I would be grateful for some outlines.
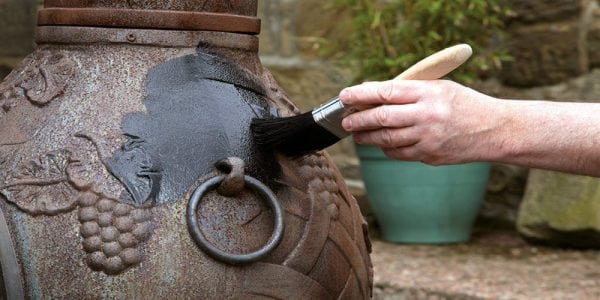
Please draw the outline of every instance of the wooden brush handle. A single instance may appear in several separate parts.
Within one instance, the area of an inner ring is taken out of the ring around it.
[[[471,46],[467,44],[460,44],[443,49],[421,60],[407,69],[392,80],[435,80],[443,77],[460,66],[469,59],[473,52]],[[375,106],[355,106],[353,111],[360,111],[375,107]]]
[[[446,48],[427,57],[418,62],[393,79],[395,80],[433,80],[441,78],[460,66],[472,55],[472,48],[467,44],[461,44]]]

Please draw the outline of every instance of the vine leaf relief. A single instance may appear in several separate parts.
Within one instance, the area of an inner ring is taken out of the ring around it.
[[[24,76],[18,86],[23,89],[28,100],[38,105],[44,105],[51,101],[62,94],[68,82],[68,79],[74,74],[75,63],[68,59],[63,54],[46,54],[41,58],[41,62],[39,66],[26,68],[22,75]]]
[[[20,67],[16,69],[8,75],[4,81],[0,82],[0,119],[12,109],[26,100],[35,105],[44,106],[59,96],[63,94],[69,80],[75,74],[75,63],[62,54],[59,53],[53,54],[45,52],[39,52],[33,54],[24,60]]]
[[[21,209],[34,216],[43,214],[48,215],[55,215],[72,210],[76,205],[78,191],[74,190],[68,182],[65,170],[69,162],[70,153],[66,150],[50,151],[38,159],[23,164],[15,173],[17,175],[6,177],[0,187],[0,192],[8,201],[13,203]]]
[[[93,146],[94,151],[83,150],[83,145],[79,145],[79,150],[73,150],[73,155],[70,163],[66,170],[69,180],[79,190],[91,190],[106,198],[115,199],[136,206],[146,206],[154,204],[155,197],[159,193],[161,177],[161,167],[143,146],[146,142],[137,136],[126,135],[126,142],[119,148],[111,152],[101,139],[89,133],[78,132],[74,136],[86,141]],[[121,183],[118,189],[111,188],[111,181],[117,181]],[[109,177],[103,177],[104,173],[109,174]],[[89,159],[94,156],[98,159]]]
[[[53,53],[46,51],[38,51],[29,56],[12,72],[0,84],[0,129],[0,146],[22,144],[29,140],[36,127],[42,126],[42,123],[32,123],[28,120],[43,120],[49,113],[40,111],[41,109],[64,94],[71,77],[75,74],[75,62],[61,53]]]

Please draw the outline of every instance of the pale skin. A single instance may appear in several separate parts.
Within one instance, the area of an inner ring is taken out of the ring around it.
[[[356,143],[377,145],[391,158],[408,161],[419,161],[433,165],[441,165],[483,161],[504,163],[600,177],[600,104],[501,99],[492,97],[448,80],[419,81],[415,80],[396,81],[370,82],[344,89],[340,95],[342,103],[357,107],[374,107],[347,116],[342,123],[345,129],[351,132]]]

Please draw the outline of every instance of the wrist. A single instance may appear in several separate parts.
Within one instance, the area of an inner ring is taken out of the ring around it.
[[[561,144],[556,144],[556,140],[562,140],[561,135],[561,128],[556,125],[561,122],[555,122],[556,115],[552,105],[547,102],[537,101],[521,100],[496,99],[495,104],[496,108],[492,119],[496,124],[496,131],[492,132],[490,137],[492,149],[489,161],[495,162],[521,165],[533,167],[539,166],[540,162],[550,149],[558,150]]]
[[[518,136],[522,121],[518,119],[518,109],[514,108],[518,104],[516,100],[509,100],[486,96],[480,103],[484,108],[480,117],[481,121],[481,130],[483,134],[479,139],[476,147],[480,149],[474,157],[474,161],[500,162],[504,162],[508,160],[521,150]]]

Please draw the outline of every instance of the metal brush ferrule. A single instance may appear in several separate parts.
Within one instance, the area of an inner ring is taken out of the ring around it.
[[[342,124],[342,119],[350,113],[351,113],[352,109],[348,107],[345,107],[338,97],[336,97],[318,107],[312,111],[313,118],[316,123],[341,139],[351,134],[343,129]]]

